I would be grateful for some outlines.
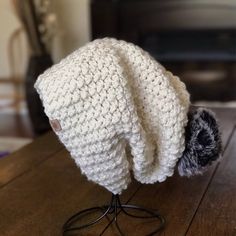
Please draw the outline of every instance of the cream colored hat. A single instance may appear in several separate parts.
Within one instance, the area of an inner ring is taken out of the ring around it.
[[[133,171],[134,178],[143,183],[149,183],[162,182],[169,176],[173,175],[175,165],[183,153],[185,146],[185,137],[184,133],[187,122],[187,115],[189,104],[189,95],[184,85],[178,78],[167,71],[146,52],[133,44],[108,38],[96,40],[77,50],[39,76],[35,85],[45,108],[45,112],[49,118],[54,129],[60,140],[69,151],[72,157],[88,179],[102,185],[114,194],[120,194],[128,185],[130,181],[130,172]]]

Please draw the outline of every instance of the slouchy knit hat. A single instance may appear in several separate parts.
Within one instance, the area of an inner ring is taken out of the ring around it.
[[[108,38],[96,40],[77,50],[39,76],[35,84],[37,90],[43,103],[46,113],[60,140],[65,146],[83,173],[90,180],[102,185],[114,194],[120,194],[128,185],[131,179],[129,172],[133,171],[134,178],[142,183],[162,182],[169,176],[173,175],[175,165],[183,153],[185,146],[185,127],[187,123],[187,115],[189,104],[189,95],[183,83],[175,76],[167,71],[146,52],[133,44]]]

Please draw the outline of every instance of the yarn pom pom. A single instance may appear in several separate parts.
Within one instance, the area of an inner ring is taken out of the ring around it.
[[[222,147],[220,134],[218,125],[213,112],[209,110],[201,108],[199,108],[194,111],[190,111],[188,115],[188,123],[186,127],[185,134],[185,143],[186,141],[185,149],[182,156],[179,160],[178,165],[178,171],[181,176],[187,176],[189,177],[198,174],[202,174],[212,162],[218,159],[220,155]]]

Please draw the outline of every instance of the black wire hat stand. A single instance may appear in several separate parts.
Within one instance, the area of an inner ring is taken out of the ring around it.
[[[103,235],[110,225],[114,224],[118,231],[121,236],[126,236],[118,222],[118,217],[120,213],[124,213],[126,216],[134,218],[145,219],[155,219],[158,223],[156,227],[151,232],[146,235],[149,236],[155,235],[163,229],[165,225],[165,221],[164,217],[159,214],[156,210],[150,209],[145,208],[140,206],[127,204],[121,204],[119,195],[112,194],[111,200],[109,205],[105,205],[100,207],[94,207],[85,209],[75,214],[68,219],[63,226],[63,236],[71,235],[69,234],[73,232],[73,235],[80,235],[79,232],[100,222],[103,219],[107,217],[108,223],[103,230],[99,235]],[[95,213],[101,213],[98,217],[91,221],[81,225],[77,224],[88,214],[93,214]],[[142,215],[130,214],[130,210],[143,213]],[[111,219],[107,216],[112,216]]]

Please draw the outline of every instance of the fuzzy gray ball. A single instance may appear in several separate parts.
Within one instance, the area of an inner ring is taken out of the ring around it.
[[[209,110],[201,108],[199,108],[194,111],[190,111],[188,115],[188,123],[185,131],[186,135],[185,142],[186,142],[185,149],[182,156],[179,160],[178,165],[178,171],[181,176],[190,176],[198,174],[202,174],[207,167],[214,161],[218,159],[220,155],[222,147],[220,134],[218,125],[213,112]]]

